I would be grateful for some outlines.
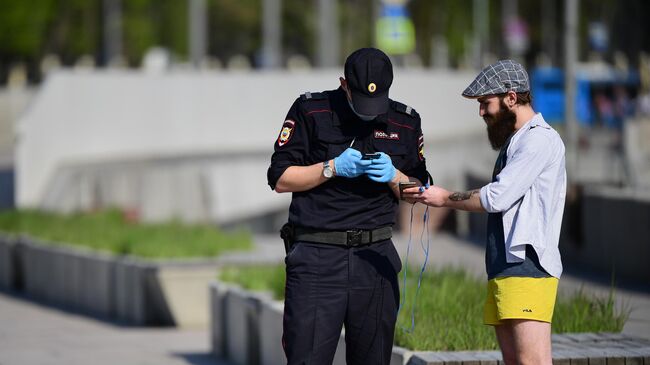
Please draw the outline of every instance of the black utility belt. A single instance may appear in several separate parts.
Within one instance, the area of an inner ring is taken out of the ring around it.
[[[371,230],[358,230],[336,231],[321,231],[313,229],[298,227],[295,228],[295,237],[294,241],[304,241],[337,245],[348,246],[348,247],[366,245],[389,239],[392,237],[392,227],[388,226]]]

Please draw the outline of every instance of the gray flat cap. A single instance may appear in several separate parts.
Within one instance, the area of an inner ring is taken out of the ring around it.
[[[467,98],[478,98],[486,95],[501,94],[511,91],[518,92],[526,92],[530,90],[528,75],[522,65],[512,60],[501,60],[488,66],[483,69],[469,86],[463,91],[462,95]]]

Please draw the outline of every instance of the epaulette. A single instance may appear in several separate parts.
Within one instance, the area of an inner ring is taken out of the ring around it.
[[[307,92],[301,95],[301,99],[304,101],[309,100],[318,100],[327,99],[327,95],[325,93],[319,92]]]
[[[410,106],[401,103],[396,101],[393,101],[392,105],[395,110],[404,114],[406,114],[410,116],[415,117],[418,115],[416,111]]]

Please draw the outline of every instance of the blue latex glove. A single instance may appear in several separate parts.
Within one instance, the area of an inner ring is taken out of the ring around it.
[[[386,154],[380,151],[380,157],[372,160],[372,164],[367,168],[366,173],[370,179],[376,182],[385,183],[390,182],[394,178],[396,174],[396,170],[392,163],[391,158]]]
[[[362,160],[362,153],[353,148],[348,148],[340,155],[334,159],[334,165],[336,176],[351,178],[357,177],[365,173],[366,169],[372,162],[369,160]]]

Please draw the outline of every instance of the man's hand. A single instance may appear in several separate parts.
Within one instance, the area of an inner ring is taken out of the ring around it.
[[[371,160],[362,160],[362,153],[353,148],[348,148],[340,155],[334,159],[334,163],[335,175],[348,178],[352,178],[357,177],[365,173],[367,168],[371,165]]]
[[[444,207],[451,193],[447,190],[437,186],[433,185],[425,189],[424,187],[417,187],[405,189],[402,196],[406,199],[411,199],[416,202],[420,202],[429,206],[438,207]]]
[[[391,182],[396,174],[396,170],[392,163],[391,158],[386,154],[382,152],[379,152],[380,156],[379,158],[373,159],[371,165],[367,168],[366,172],[369,178],[375,182],[386,183]]]
[[[436,186],[431,186],[427,188],[419,187],[405,189],[403,195],[405,199],[413,200],[433,207],[447,207],[461,210],[477,212],[484,212],[485,210],[482,206],[480,200],[480,190],[474,190],[463,192],[451,192],[443,188]]]

